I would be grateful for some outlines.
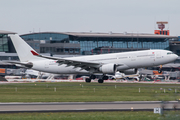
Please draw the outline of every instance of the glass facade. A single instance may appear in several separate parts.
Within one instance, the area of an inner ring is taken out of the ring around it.
[[[45,32],[43,33],[33,33],[22,35],[20,36],[25,40],[43,40],[47,42],[45,43],[72,43],[79,44],[80,46],[80,50],[81,54],[97,54],[93,52],[92,53],[93,49],[100,48],[108,48],[106,47],[114,48],[113,51],[114,52],[118,52],[120,51],[116,49],[139,49],[137,50],[144,49],[169,49],[169,40],[163,37],[162,38],[160,37],[154,38],[156,37],[140,37],[134,36],[124,37],[120,36],[112,37],[106,37],[102,36],[98,37],[98,35],[91,36],[91,35],[84,37],[82,32],[82,35],[78,35],[74,34],[74,35],[66,33],[53,33]],[[63,51],[68,52],[72,52],[72,50],[66,50],[66,49]],[[41,48],[44,49],[49,49],[47,48]]]
[[[9,51],[8,42],[8,36],[5,34],[0,34],[0,52],[8,52]]]
[[[168,39],[160,38],[126,38],[120,38],[122,37],[116,38],[108,38],[110,37],[105,38],[99,37],[95,38],[87,37],[86,38],[82,37],[75,37],[71,36],[70,39],[69,43],[73,43],[75,42],[80,44],[81,52],[82,54],[91,52],[92,55],[92,51],[92,50],[98,48],[112,48],[127,49],[146,49],[169,49],[169,43]],[[96,54],[95,51],[93,54]],[[115,49],[113,50],[115,53]],[[119,50],[116,51],[119,52]]]
[[[3,60],[19,60],[19,59],[17,55],[18,54],[13,54],[17,52],[15,50],[11,40],[9,36],[7,35],[10,34],[14,34],[16,33],[8,32],[4,32],[3,30],[2,34],[0,30],[0,58],[1,62]]]
[[[3,60],[19,60],[18,56],[14,56],[8,55],[10,56],[5,55],[7,56],[1,55],[0,58],[1,62]]]
[[[59,54],[80,54],[80,45],[76,43],[70,44],[72,43],[48,43],[44,44],[40,44],[40,53],[44,53]]]
[[[64,34],[50,33],[36,33],[38,34],[33,34],[21,35],[21,37],[25,40],[41,40],[50,41],[52,43],[60,42],[64,42],[68,41],[69,37],[69,36]]]

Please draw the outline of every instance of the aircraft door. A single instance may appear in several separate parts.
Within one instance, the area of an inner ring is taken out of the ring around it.
[[[157,52],[156,53],[156,59],[160,59],[161,57],[161,52],[159,51]]]
[[[48,68],[49,68],[49,61],[45,61],[45,66],[43,67]]]
[[[151,65],[155,65],[156,57],[155,59],[156,55],[155,57],[156,53],[154,51],[153,52],[149,52],[148,54],[150,57],[149,58],[150,62],[149,60],[150,64]]]
[[[131,61],[136,61],[136,55],[131,55]]]

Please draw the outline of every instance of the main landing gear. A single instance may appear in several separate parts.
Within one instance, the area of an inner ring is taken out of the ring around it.
[[[98,79],[98,83],[103,83],[105,79],[106,81],[108,78],[108,76],[103,75],[102,78]],[[91,81],[91,79],[95,79],[97,77],[95,75],[91,75],[90,78],[86,78],[85,81],[88,83],[92,82]]]

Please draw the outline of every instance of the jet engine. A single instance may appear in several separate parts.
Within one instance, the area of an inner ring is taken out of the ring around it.
[[[105,74],[108,74],[115,73],[117,69],[116,70],[116,65],[111,63],[112,64],[105,64],[100,67],[99,70],[100,71]]]
[[[128,69],[123,71],[119,71],[127,75],[133,74],[137,74],[138,71],[137,68],[135,69]]]

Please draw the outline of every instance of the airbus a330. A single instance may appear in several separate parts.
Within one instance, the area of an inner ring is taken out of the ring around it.
[[[162,65],[171,62],[177,59],[178,56],[172,52],[167,50],[146,50],[129,52],[113,53],[107,54],[93,55],[76,57],[60,58],[45,56],[41,55],[38,53],[25,42],[19,35],[15,34],[11,34],[9,35],[13,43],[17,53],[20,60],[20,62],[14,62],[15,64],[19,64],[25,67],[44,72],[52,73],[57,74],[88,74],[91,76],[88,78],[86,78],[86,82],[91,82],[91,80],[96,78],[95,74],[101,74],[102,76],[98,81],[99,83],[103,83],[103,81],[108,79],[107,73],[108,74],[114,74],[118,71],[119,71],[126,74],[126,73],[131,74],[129,73],[136,74],[138,68],[160,65]]]

